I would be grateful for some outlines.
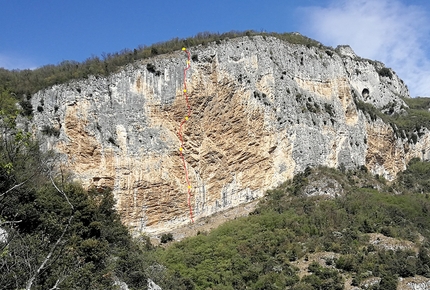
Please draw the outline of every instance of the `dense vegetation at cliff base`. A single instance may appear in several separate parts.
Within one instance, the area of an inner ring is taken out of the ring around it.
[[[269,192],[252,215],[226,223],[210,233],[204,233],[173,244],[165,249],[159,248],[156,252],[161,262],[173,273],[189,281],[190,289],[343,289],[346,279],[352,279],[352,285],[358,286],[375,276],[382,280],[369,289],[396,289],[398,278],[419,275],[430,277],[429,241],[430,237],[430,202],[429,198],[430,164],[413,160],[406,171],[399,175],[398,182],[389,185],[383,178],[373,177],[363,169],[343,173],[334,169],[320,168],[309,170]],[[318,178],[342,185],[343,193],[336,198],[328,198],[324,196],[311,197],[303,195],[310,178],[316,174]],[[411,247],[395,247],[396,241],[410,241]],[[386,239],[387,245],[369,241],[375,235],[380,239]],[[305,272],[298,270],[304,267]]]

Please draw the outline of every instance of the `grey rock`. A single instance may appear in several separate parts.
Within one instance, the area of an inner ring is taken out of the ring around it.
[[[426,290],[430,289],[430,281],[426,281],[426,282],[417,283],[411,282],[407,283],[407,286],[412,290]]]
[[[149,278],[148,279],[148,290],[161,290],[163,289],[159,286]]]
[[[358,57],[350,46],[346,45],[338,45],[340,46],[336,47],[336,51],[342,56],[344,56],[348,57],[352,59],[354,59],[358,58]]]
[[[350,47],[342,46],[335,50],[319,47],[291,44],[273,37],[254,36],[238,38],[191,48],[190,52],[199,59],[192,62],[186,79],[192,107],[192,118],[185,125],[186,163],[193,186],[192,209],[197,219],[262,197],[266,189],[273,188],[307,167],[320,165],[350,169],[365,165],[372,173],[381,175],[391,180],[414,156],[429,160],[430,134],[425,129],[415,145],[395,136],[393,129],[378,118],[374,120],[357,108],[356,103],[361,101],[382,109],[389,106],[399,114],[407,106],[401,97],[409,97],[407,87],[392,70],[392,77],[382,76],[378,73],[384,67],[382,63],[359,58]],[[34,118],[21,126],[28,127],[41,142],[41,149],[58,151],[60,163],[71,171],[85,186],[108,187],[113,188],[119,211],[125,223],[133,230],[157,234],[189,222],[186,190],[184,190],[184,174],[178,151],[178,126],[186,112],[186,104],[182,94],[185,57],[183,52],[176,52],[127,65],[120,71],[107,77],[94,77],[54,86],[36,93],[31,101],[34,108],[43,103],[43,112],[34,111]],[[42,132],[46,126],[57,130],[59,136],[48,136]],[[330,189],[326,194],[335,195],[337,188],[322,184],[317,187]],[[307,189],[310,195],[323,193],[315,188]]]
[[[117,286],[119,290],[129,290],[129,288],[127,284],[125,282],[121,281],[116,277],[114,277],[114,286]]]
[[[381,278],[379,277],[371,277],[363,281],[360,285],[361,288],[364,289],[368,289],[374,286],[379,285]]]
[[[5,229],[1,228],[0,229],[0,243],[7,243],[8,235],[7,231]]]
[[[311,180],[309,185],[305,186],[303,190],[303,194],[306,196],[327,196],[331,198],[333,198],[344,195],[343,194],[343,189],[341,185],[338,181],[332,178],[329,178],[325,179],[319,179]]]

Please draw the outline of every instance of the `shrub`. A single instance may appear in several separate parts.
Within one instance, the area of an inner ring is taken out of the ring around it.
[[[347,271],[354,271],[356,263],[354,256],[350,255],[342,255],[344,256],[340,256],[339,258],[336,262],[336,268],[341,269]]]
[[[146,67],[149,72],[152,73],[156,73],[156,71],[155,67],[152,63],[148,63]]]
[[[382,68],[378,70],[378,74],[382,77],[389,77],[391,80],[393,76],[391,70],[389,68],[383,67],[385,68]]]
[[[326,50],[325,53],[330,57],[334,56],[333,55],[333,52],[329,50]]]
[[[378,109],[372,105],[358,100],[354,100],[356,105],[357,109],[362,111],[363,113],[368,114],[372,121],[376,121],[376,119],[382,115],[386,116],[385,115],[378,111]]]
[[[389,275],[384,275],[381,280],[379,284],[379,289],[390,290],[396,290],[397,288],[398,280],[395,276]]]
[[[156,47],[152,47],[151,50],[151,55],[158,55],[159,53],[158,49]]]
[[[161,71],[157,70],[156,69],[155,65],[151,64],[153,63],[148,63],[147,66],[147,70],[151,73],[156,74],[154,75],[159,76],[161,75]]]
[[[308,271],[314,274],[303,277],[302,281],[307,283],[313,286],[313,289],[343,289],[343,280],[338,271],[331,269],[321,267],[317,262],[313,262],[308,268]]]
[[[45,135],[58,137],[60,134],[60,130],[52,126],[44,125],[42,128],[41,132]]]
[[[31,116],[33,113],[33,107],[30,101],[28,100],[23,100],[19,102],[19,103],[22,109],[21,114],[25,116]]]
[[[160,241],[160,242],[164,244],[165,243],[167,243],[174,240],[173,235],[172,233],[164,233],[166,234],[162,234]]]

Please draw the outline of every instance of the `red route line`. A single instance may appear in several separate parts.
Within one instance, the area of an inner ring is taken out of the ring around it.
[[[181,146],[179,149],[181,159],[183,164],[187,186],[188,194],[188,199],[187,199],[189,210],[191,222],[194,222],[193,216],[193,212],[191,202],[192,193],[191,192],[191,184],[189,178],[188,170],[186,164],[183,152],[184,148],[184,142],[182,133],[184,125],[191,115],[191,107],[189,103],[189,98],[187,92],[186,76],[187,72],[190,68],[190,53],[185,47],[181,49],[187,53],[187,65],[184,69],[183,78],[184,79],[183,84],[183,93],[185,97],[186,101],[187,109],[187,114],[181,122],[178,134],[180,140]]]

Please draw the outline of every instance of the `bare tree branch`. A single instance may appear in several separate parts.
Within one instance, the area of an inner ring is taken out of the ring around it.
[[[63,191],[58,188],[53,179],[51,175],[50,174],[50,178],[53,185],[57,191],[63,195],[70,206],[72,210],[72,212],[68,220],[68,222],[61,235],[57,240],[55,244],[52,247],[48,254],[43,261],[39,267],[28,281],[26,286],[26,290],[30,290],[34,281],[39,274],[45,266],[62,240],[69,227],[74,216],[74,212],[73,214],[74,208],[72,204],[71,204],[67,196]],[[52,289],[56,289],[59,283],[60,283],[64,280],[58,279],[56,283]]]
[[[66,270],[67,269],[65,269],[64,268],[63,275],[60,279],[59,277],[53,287],[52,287],[48,290],[61,289],[57,287],[59,286],[58,285],[63,282],[66,278],[67,275],[65,274]]]
[[[73,214],[69,217],[68,223],[64,229],[61,235],[54,245],[53,246],[48,254],[45,258],[41,265],[39,267],[34,274],[28,281],[26,286],[26,290],[30,290],[34,281],[36,278],[38,274],[39,274],[51,257],[53,253],[59,244],[61,243],[62,239],[70,225],[73,218],[74,217]]]
[[[60,289],[58,287],[57,289],[58,285],[59,284],[66,278],[60,279],[61,278],[57,279],[57,280],[54,286],[48,290]]]
[[[6,224],[14,224],[22,222],[22,220],[18,220],[20,221],[0,221],[0,226]]]
[[[20,183],[15,185],[11,188],[9,189],[5,192],[1,194],[0,193],[0,197],[1,197],[5,195],[15,189],[21,186],[27,182],[30,178]]]
[[[58,188],[53,179],[51,175],[50,174],[50,179],[53,185],[56,189],[56,190],[62,194],[63,194],[63,195],[70,206],[73,212],[74,208],[73,206],[70,202],[67,196],[63,191]]]

